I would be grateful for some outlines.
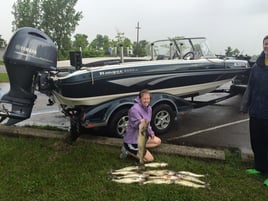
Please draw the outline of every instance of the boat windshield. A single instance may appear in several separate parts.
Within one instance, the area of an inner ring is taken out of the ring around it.
[[[178,38],[166,40],[162,40],[156,41],[151,45],[151,55],[154,59],[158,60],[167,59],[190,59],[211,58],[215,58],[216,56],[210,50],[207,44],[206,38],[200,37],[198,38]]]

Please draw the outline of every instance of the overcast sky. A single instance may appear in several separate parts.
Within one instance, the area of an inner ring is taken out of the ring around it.
[[[137,35],[136,25],[138,21],[140,24],[140,40],[152,41],[176,36],[195,37],[202,36],[207,37],[211,50],[218,54],[224,54],[227,47],[237,48],[245,54],[254,55],[259,54],[262,49],[262,41],[264,36],[268,34],[268,0],[160,0],[79,0],[75,8],[83,13],[83,18],[76,30],[76,33],[87,34],[89,41],[93,40],[97,34],[108,35],[110,39],[114,39],[118,32],[122,32],[133,41],[136,41]],[[11,28],[11,23],[14,18],[11,13],[13,4],[16,0],[6,0],[1,2],[0,11],[0,34],[4,39],[8,41],[12,35]]]

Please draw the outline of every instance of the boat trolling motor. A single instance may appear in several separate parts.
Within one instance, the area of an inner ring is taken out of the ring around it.
[[[51,39],[44,33],[36,29],[28,27],[24,27],[17,30],[12,37],[8,45],[5,53],[3,57],[10,83],[10,88],[9,92],[3,95],[0,101],[0,115],[1,117],[0,122],[7,118],[8,118],[6,125],[13,125],[30,117],[36,96],[34,92],[38,73],[52,71],[56,70],[57,60],[57,48]]]

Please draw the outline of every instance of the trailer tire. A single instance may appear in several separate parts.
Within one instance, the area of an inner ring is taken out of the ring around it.
[[[128,112],[129,108],[125,107],[118,110],[111,116],[108,125],[108,131],[109,135],[114,137],[121,138],[122,138],[126,130],[128,121]]]
[[[171,129],[174,124],[175,120],[175,114],[170,105],[166,104],[161,104],[154,107],[153,110],[151,125],[153,129],[156,134],[162,134],[166,133]]]

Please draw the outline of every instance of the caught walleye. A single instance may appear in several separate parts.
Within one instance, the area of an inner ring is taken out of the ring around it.
[[[148,124],[146,123],[140,123],[139,125],[138,142],[138,151],[137,155],[139,160],[140,165],[143,166],[144,166],[144,158],[146,151],[147,132],[148,128]]]
[[[133,183],[143,183],[144,179],[141,177],[136,177],[138,178],[131,177],[133,178],[113,178],[112,181],[114,181],[118,183],[124,183],[128,184]]]
[[[153,176],[159,176],[169,175],[173,175],[177,174],[173,171],[167,170],[148,170],[144,172],[146,173]]]
[[[192,182],[198,184],[204,185],[207,183],[201,180],[196,177],[183,175],[178,175],[177,173],[178,181],[179,179],[182,180]]]
[[[193,172],[183,171],[179,171],[176,173],[188,176],[197,177],[205,177],[205,175],[192,173]]]
[[[147,180],[142,183],[144,184],[170,184],[174,183],[172,180],[159,178],[155,178],[153,179]]]
[[[129,166],[127,167],[115,170],[113,171],[115,172],[128,171],[134,171],[138,170],[138,166]]]
[[[140,170],[140,166],[131,166],[112,171],[110,172],[112,181],[119,183],[124,183],[131,184],[129,183],[150,184],[169,184],[178,185],[195,188],[208,188],[209,184],[206,182],[201,180],[200,178],[206,175],[192,173],[187,171],[174,171],[166,169],[161,169],[157,170],[156,167],[161,168],[169,165],[166,163],[159,163],[155,162],[153,163],[148,163],[144,164],[144,169]],[[153,168],[155,169],[148,169]]]
[[[175,181],[174,182],[174,183],[182,186],[197,188],[208,188],[208,185],[206,184],[199,184],[192,182],[184,180],[177,180]]]
[[[148,163],[144,164],[146,168],[152,168],[167,167],[168,165],[168,163],[160,162],[162,163],[156,162],[150,162],[152,163]]]
[[[161,162],[162,163],[156,162],[152,162],[150,163],[146,163],[144,164],[145,168],[158,168],[167,167],[168,165],[167,163]],[[126,167],[112,171],[116,174],[117,173],[124,172],[135,171],[139,170],[139,166],[130,166]]]

